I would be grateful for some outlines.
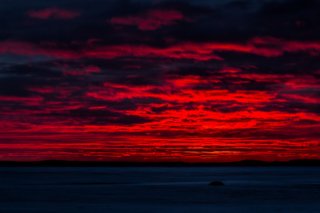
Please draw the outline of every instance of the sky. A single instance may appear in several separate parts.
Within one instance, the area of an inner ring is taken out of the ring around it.
[[[140,161],[145,162],[164,161],[209,162],[235,161],[249,159],[261,160],[320,159],[320,6],[320,2],[315,0],[167,0],[48,0],[44,1],[30,0],[0,0],[0,160],[34,161],[51,159],[93,161]]]

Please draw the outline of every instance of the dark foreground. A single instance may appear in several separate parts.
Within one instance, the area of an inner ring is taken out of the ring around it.
[[[58,167],[0,167],[0,213],[80,213],[87,212],[91,213],[100,212],[184,212],[261,212],[320,213],[320,167],[183,167],[68,167],[64,168]],[[209,181],[220,180],[224,182],[226,186],[208,186]]]

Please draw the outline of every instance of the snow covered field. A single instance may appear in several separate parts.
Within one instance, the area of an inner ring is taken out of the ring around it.
[[[156,213],[177,212],[185,213],[192,212],[269,212],[320,213],[320,168],[284,167],[174,167],[167,168],[163,167],[129,167],[119,168],[115,167],[93,168],[24,168],[0,168],[0,213],[65,213],[126,212]],[[226,186],[208,186],[209,181],[219,180],[224,182]]]

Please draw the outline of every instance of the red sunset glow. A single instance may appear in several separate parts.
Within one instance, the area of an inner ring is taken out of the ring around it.
[[[74,5],[73,9],[69,4],[45,5],[38,3],[22,6],[17,13],[11,14],[0,33],[0,160],[44,160],[49,159],[107,161],[168,161],[215,162],[251,159],[272,161],[280,160],[320,158],[320,105],[320,65],[319,60],[320,52],[319,27],[314,27],[312,20],[307,20],[304,26],[296,26],[295,16],[286,17],[272,13],[273,20],[262,2],[256,12],[247,11],[240,13],[240,8],[217,5],[209,6],[191,1],[187,3],[158,3],[121,7],[114,2],[106,5],[84,8],[84,4]],[[233,18],[242,22],[243,28],[232,25]]]

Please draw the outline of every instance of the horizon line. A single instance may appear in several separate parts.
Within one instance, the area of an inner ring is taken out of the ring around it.
[[[236,161],[220,162],[197,162],[175,161],[155,161],[151,162],[133,161],[92,161],[70,160],[65,160],[53,159],[51,160],[45,160],[23,161],[18,161],[12,160],[4,161],[0,161],[0,166],[7,166],[11,167],[18,166],[45,166],[52,167],[50,166],[64,167],[73,166],[77,167],[96,166],[320,166],[320,159],[297,159],[282,161],[274,161],[252,160],[252,159]]]

